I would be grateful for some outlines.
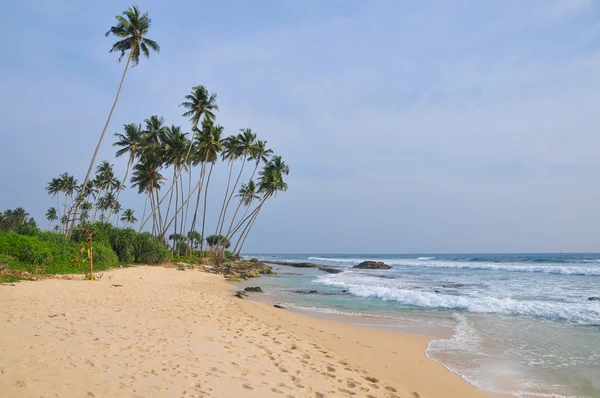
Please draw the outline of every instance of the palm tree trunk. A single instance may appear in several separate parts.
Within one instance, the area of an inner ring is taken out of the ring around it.
[[[142,216],[142,220],[144,219],[147,207],[148,199],[148,197],[146,197],[144,208]],[[141,225],[139,231],[137,232],[141,232],[142,231],[143,225]]]
[[[172,202],[173,194],[173,190],[171,190],[170,198],[169,201],[166,214],[165,215],[162,235],[166,235],[167,230],[164,228],[166,224],[166,220],[167,220],[169,215]],[[174,165],[174,173],[173,184],[176,184],[176,173],[177,169]],[[175,186],[175,190],[177,189]]]
[[[249,224],[249,226],[247,231],[241,242],[241,244],[237,253],[233,252],[239,256],[241,252],[247,238],[258,216],[259,212],[257,212],[254,217]]]
[[[203,248],[204,237],[205,227],[205,222],[207,203],[207,197],[208,189],[212,172],[215,163],[211,163],[211,164],[207,180],[207,183],[205,188],[204,205],[203,211],[202,230],[201,235],[202,239],[200,247],[201,247],[200,251],[202,254]]]
[[[196,223],[197,219],[197,215],[199,204],[201,198],[201,194],[204,180],[205,170],[205,163],[203,163],[202,166],[201,170],[201,174],[199,180],[200,187],[198,191],[197,197],[194,214],[192,221],[191,228],[191,230],[195,230]]]
[[[158,222],[157,235],[162,238],[163,238],[163,221],[161,212],[159,203],[159,199],[158,188],[154,190],[156,197],[156,201],[157,205],[156,206],[158,209]]]
[[[219,230],[219,234],[221,234],[226,215],[226,211],[229,206],[230,201],[232,198],[234,194],[244,169],[245,164],[247,160],[245,157],[243,160],[242,166],[239,173],[233,188],[227,201],[227,203],[225,207],[225,214],[222,221],[222,224]],[[232,219],[232,223],[233,225],[233,221]]]
[[[103,130],[90,163],[86,176],[82,185],[84,187],[86,186],[89,179],[94,166],[95,161],[105,134],[108,127],[110,123],[111,118],[119,98],[120,94],[123,84],[131,59],[132,55],[132,51],[130,50],[122,77],[119,86],[117,93],[109,114]],[[74,211],[74,218],[71,226],[68,231],[67,236],[70,236],[74,228],[79,204],[77,204]]]
[[[224,218],[224,213],[226,201],[229,193],[230,184],[233,166],[233,160],[230,160],[230,168],[229,172],[227,185],[226,190],[224,197],[220,214],[218,219],[217,226],[215,233],[215,235],[219,234],[220,232],[221,219]]]
[[[238,246],[244,236],[244,235],[250,227],[253,221],[260,211],[261,208],[264,203],[264,199],[251,214],[251,215],[247,217],[249,218],[248,222],[242,231],[239,238],[233,251],[235,254],[237,251]],[[242,223],[240,226],[243,225]]]
[[[175,200],[176,200],[175,204],[176,212],[179,204],[179,192],[178,183],[176,179],[175,181],[176,185],[175,187],[175,191],[176,195]],[[177,233],[177,212],[175,215],[174,235],[178,234]],[[178,245],[177,250],[177,256],[181,255],[180,254],[180,245]]]

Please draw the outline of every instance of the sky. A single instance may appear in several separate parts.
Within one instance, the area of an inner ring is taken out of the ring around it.
[[[190,126],[178,106],[194,85],[202,84],[218,95],[218,120],[228,135],[249,127],[289,164],[288,190],[266,204],[245,246],[244,252],[322,253],[600,252],[600,111],[600,4],[591,0],[424,1],[276,0],[202,2],[186,0],[177,2],[145,1],[137,4],[153,18],[149,37],[161,44],[161,51],[130,70],[99,157],[111,161],[122,178],[127,159],[114,157],[112,134],[122,130],[122,125],[158,114],[169,124]],[[123,66],[109,50],[114,39],[104,37],[114,18],[131,4],[122,1],[82,2],[68,1],[8,0],[0,16],[0,106],[2,110],[0,164],[0,209],[24,206],[44,228],[48,225],[43,214],[56,202],[44,192],[48,180],[67,170],[82,181],[116,92]],[[228,169],[222,163],[215,171],[208,212],[217,214]],[[144,201],[131,189],[121,195],[122,206],[142,212]]]

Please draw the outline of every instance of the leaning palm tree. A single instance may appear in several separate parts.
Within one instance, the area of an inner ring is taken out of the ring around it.
[[[130,209],[126,209],[122,214],[120,220],[126,224],[126,225],[131,224],[133,224],[138,221],[134,215],[134,210]]]
[[[149,59],[150,51],[160,52],[160,47],[156,42],[145,37],[151,25],[151,20],[147,13],[141,13],[136,6],[130,7],[120,15],[116,16],[117,24],[111,27],[105,36],[113,35],[120,39],[111,47],[110,52],[120,52],[119,63],[127,53],[127,60],[117,93],[89,166],[86,176],[82,185],[86,186],[92,172],[95,161],[118,100],[129,65],[136,66],[139,62],[141,53]],[[69,235],[75,225],[75,217],[73,217],[72,223],[67,235]],[[74,214],[75,216],[79,206],[75,205]]]
[[[237,136],[233,135],[224,139],[222,143],[223,150],[222,153],[222,160],[229,162],[229,171],[226,189],[222,204],[221,211],[218,220],[215,235],[218,234],[222,224],[226,215],[226,205],[228,205],[228,199],[230,191],[230,186],[234,163],[236,159],[238,159],[241,154],[239,147],[239,141]],[[235,186],[231,191],[231,192],[235,192]]]
[[[52,179],[48,184],[46,188],[46,191],[54,197],[56,197],[57,201],[57,215],[60,219],[60,195],[59,195],[62,190],[62,182],[61,178],[52,178]]]
[[[138,194],[144,193],[147,195],[151,205],[153,218],[153,233],[156,234],[161,228],[160,221],[156,217],[155,210],[157,206],[158,192],[164,179],[159,170],[160,166],[161,166],[156,157],[153,157],[151,153],[146,153],[134,167],[131,180],[132,186],[138,187]],[[143,223],[140,227],[140,232],[144,225]]]

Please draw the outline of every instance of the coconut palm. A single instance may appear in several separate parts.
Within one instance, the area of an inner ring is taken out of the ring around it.
[[[113,26],[106,32],[106,36],[112,35],[120,39],[111,47],[110,52],[119,52],[120,54],[118,59],[119,63],[127,53],[127,60],[117,93],[106,122],[97,144],[95,151],[90,162],[86,176],[82,185],[86,186],[92,172],[95,161],[118,100],[129,65],[136,66],[139,62],[140,55],[142,54],[148,58],[151,50],[158,53],[160,49],[159,45],[154,41],[144,37],[148,32],[151,24],[151,20],[147,13],[141,13],[136,6],[130,7],[120,15],[116,16],[117,24]],[[74,218],[68,234],[71,232],[75,224],[75,216]],[[76,205],[74,212],[76,214],[78,209]]]
[[[142,146],[144,150],[155,150],[159,148],[161,144],[161,139],[168,127],[164,126],[164,118],[161,116],[154,115],[149,118],[144,120],[145,126],[143,131],[142,140]]]
[[[214,121],[215,117],[215,111],[219,110],[216,100],[217,96],[216,93],[209,94],[208,90],[203,85],[193,86],[191,94],[185,96],[186,101],[183,102],[179,105],[188,110],[181,116],[189,117],[192,124],[192,130],[197,129],[202,117],[210,121]]]
[[[123,222],[127,225],[128,224],[133,224],[138,221],[137,220],[134,215],[134,210],[130,209],[126,209],[125,212],[124,210],[120,219]]]
[[[231,199],[234,194],[239,182],[243,172],[246,161],[251,159],[254,147],[256,143],[256,134],[252,133],[251,128],[246,128],[244,129],[240,129],[240,132],[237,137],[239,157],[242,159],[242,167],[241,167],[235,182],[232,190],[225,206],[227,208]],[[230,231],[235,221],[235,215],[231,221],[229,228]],[[236,214],[239,209],[239,205],[236,210]],[[224,221],[222,219],[222,224]],[[222,230],[222,227],[219,229]]]
[[[217,224],[217,229],[215,233],[216,234],[222,229],[222,225],[226,216],[226,208],[228,204],[228,199],[230,190],[230,186],[234,162],[241,154],[238,136],[233,135],[224,139],[222,144],[223,148],[222,155],[222,160],[229,162],[229,171],[226,189],[219,218]],[[231,191],[234,192],[235,188]]]
[[[208,190],[214,165],[217,160],[222,149],[222,143],[221,136],[223,131],[223,127],[219,125],[214,125],[209,119],[204,119],[202,126],[202,129],[199,135],[197,150],[204,168],[208,162],[210,166],[204,194],[204,203],[202,224],[201,237],[204,239]],[[200,245],[200,250],[203,251],[203,241]]]
[[[58,217],[56,208],[54,207],[50,207],[46,213],[46,217],[50,223],[49,226],[50,227],[54,221],[58,220],[59,217]]]
[[[52,180],[47,184],[46,191],[54,197],[56,197],[57,201],[57,215],[60,219],[60,196],[59,194],[62,190],[62,180],[59,178],[52,178]]]
[[[187,138],[187,133],[183,133],[180,126],[173,125],[165,130],[162,137],[163,149],[162,155],[165,167],[173,166],[173,184],[175,184],[175,208],[179,210],[179,206],[180,188],[181,190],[181,201],[183,201],[183,185],[181,179],[181,171],[189,169],[186,160],[187,150],[190,144]],[[173,219],[175,223],[174,229],[174,233],[178,233],[178,211],[176,209]],[[170,210],[173,191],[171,191],[171,197],[167,209],[166,220]],[[179,234],[183,236],[182,221],[181,219],[181,230]],[[165,227],[170,228],[170,223]],[[183,216],[183,211],[180,215]]]
[[[153,232],[155,233],[160,229],[160,225],[157,225],[157,219],[154,211],[158,197],[158,192],[164,179],[159,170],[160,164],[156,156],[151,153],[145,153],[137,164],[134,166],[131,181],[133,187],[137,186],[139,194],[145,193],[148,197],[153,211],[153,218],[154,222],[153,227]],[[143,227],[143,223],[140,227],[140,232]]]
[[[116,152],[116,158],[129,153],[129,157],[125,174],[120,188],[117,192],[116,199],[117,201],[121,192],[124,187],[124,184],[127,179],[129,171],[137,154],[137,153],[141,146],[141,142],[143,134],[141,124],[130,123],[124,125],[124,130],[125,134],[115,133],[114,135],[118,140],[112,145],[120,148]]]
[[[234,250],[235,255],[239,255],[254,223],[255,222],[262,207],[267,199],[274,197],[280,192],[286,191],[288,187],[287,183],[283,180],[283,175],[289,175],[289,168],[286,163],[282,160],[281,156],[274,156],[259,174],[260,175],[258,187],[258,191],[262,196],[261,202],[248,218],[247,223],[240,236]]]

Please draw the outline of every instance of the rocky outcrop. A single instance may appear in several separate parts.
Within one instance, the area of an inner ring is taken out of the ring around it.
[[[258,263],[258,259],[256,258],[251,258],[250,262],[251,261],[253,263]]]
[[[591,296],[593,297],[588,297],[588,301],[600,301],[600,297],[599,297]]]
[[[337,267],[325,266],[318,264],[307,262],[295,262],[283,261],[267,260],[263,260],[264,263],[269,264],[282,265],[299,268],[316,268],[324,272],[335,274],[340,273],[344,270]]]
[[[353,268],[360,269],[391,269],[392,267],[388,265],[383,262],[373,261],[365,261],[361,263],[353,267]]]
[[[259,287],[246,287],[244,290],[244,291],[249,292],[263,293],[263,290]]]

